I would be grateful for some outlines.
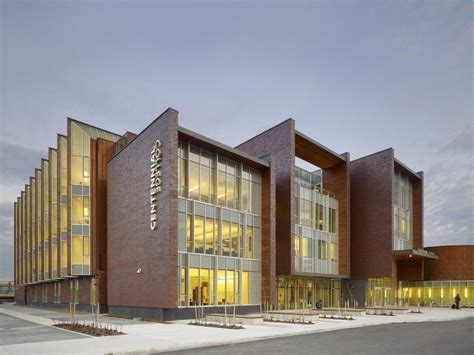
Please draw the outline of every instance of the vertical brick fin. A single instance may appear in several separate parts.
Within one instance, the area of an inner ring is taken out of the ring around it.
[[[108,215],[107,268],[108,306],[167,308],[175,308],[178,300],[178,286],[177,264],[178,253],[177,236],[178,210],[177,206],[178,198],[177,160],[178,146],[178,112],[172,109],[168,109],[108,162],[108,175],[107,196]],[[150,155],[157,139],[162,142],[162,190],[157,196],[157,230],[150,229]],[[139,275],[137,269],[142,271]]]
[[[91,140],[91,187],[92,191],[91,198],[91,238],[92,242],[91,269],[92,275],[97,275],[100,271],[98,302],[103,305],[107,303],[107,166],[108,160],[115,154],[115,143],[101,138],[95,140]]]
[[[276,258],[278,262],[276,265],[276,275],[291,275],[294,271],[294,218],[295,204],[294,200],[295,152],[295,120],[289,119],[276,126],[237,146],[236,148],[249,154],[259,157],[272,155],[273,161],[272,169],[275,173],[276,195],[276,201],[275,212],[277,224],[276,229]]]
[[[350,153],[345,153],[341,155],[346,159],[346,162],[340,163],[333,168],[325,169],[323,171],[323,183],[324,189],[334,193],[339,203],[339,243],[338,247],[339,255],[339,274],[343,276],[350,276],[350,243],[351,237],[350,228],[351,224],[350,207],[350,166]]]
[[[350,218],[351,224],[351,277],[356,278],[381,277],[392,277],[394,264],[392,259],[393,241],[393,198],[392,194],[394,163],[394,150],[392,148],[352,161],[350,168],[350,175],[351,195],[350,206],[351,214]]]
[[[422,171],[417,173],[421,178],[418,180],[413,181],[413,245],[413,249],[422,249],[424,242],[423,230],[424,224],[424,213],[423,209],[424,197],[424,175]]]
[[[277,303],[276,280],[276,257],[275,224],[275,206],[276,192],[274,164],[273,158],[269,155],[268,159],[264,158],[270,162],[270,169],[266,169],[262,174],[262,236],[261,259],[262,266],[261,301],[263,305]]]

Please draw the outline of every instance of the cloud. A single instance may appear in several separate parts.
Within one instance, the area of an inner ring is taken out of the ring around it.
[[[47,157],[47,149],[37,149],[5,141],[0,141],[0,165],[2,168],[0,171],[0,180],[1,184],[9,184],[16,183],[21,180],[25,183],[28,181],[28,177],[34,173],[34,168],[40,166],[40,161],[41,157]]]
[[[14,245],[13,236],[13,203],[2,202],[0,205],[0,274],[0,279],[9,279],[13,278],[13,243]]]
[[[473,226],[474,212],[473,208],[474,194],[473,130],[469,126],[444,144],[440,144],[434,149],[436,156],[430,168],[426,171],[425,178],[425,245],[474,244],[474,230]]]

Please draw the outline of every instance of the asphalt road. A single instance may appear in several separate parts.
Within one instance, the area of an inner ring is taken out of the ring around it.
[[[293,354],[372,354],[376,355],[397,354],[453,354],[460,355],[467,354],[472,355],[474,351],[474,318],[465,320],[445,322],[408,323],[374,326],[280,338],[221,346],[193,349],[176,352],[160,353],[163,354]]]
[[[85,336],[66,331],[49,326],[41,325],[6,315],[0,312],[0,346],[5,345],[36,342],[75,339],[84,338]]]

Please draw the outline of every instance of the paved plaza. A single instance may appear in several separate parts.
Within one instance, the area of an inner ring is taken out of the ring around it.
[[[1,321],[0,354],[17,353],[102,353],[157,352],[174,351],[204,347],[242,343],[242,351],[252,344],[247,342],[288,336],[312,334],[315,343],[322,332],[351,329],[357,332],[368,330],[361,327],[406,323],[410,323],[411,333],[423,330],[427,326],[419,322],[457,321],[472,325],[474,321],[474,309],[453,310],[444,308],[422,308],[422,314],[411,313],[393,316],[360,316],[351,321],[323,319],[313,325],[298,325],[283,323],[266,323],[262,325],[246,325],[244,330],[234,330],[192,326],[186,321],[177,321],[166,323],[154,323],[103,316],[100,321],[121,326],[125,335],[104,337],[91,337],[53,328],[53,319],[67,317],[66,313],[48,309],[42,309],[5,304],[0,307]],[[89,314],[79,314],[78,319],[93,319]],[[21,336],[25,329],[31,332],[31,336]],[[291,341],[292,337],[273,341]],[[449,327],[448,323],[441,323],[440,330],[445,326]],[[377,342],[378,337],[374,337],[372,341]],[[447,335],[443,340],[450,341]],[[5,327],[3,319],[7,320]],[[302,354],[305,348],[302,344]]]
[[[192,355],[197,354],[224,354],[228,355],[237,354],[359,354],[369,355],[392,354],[434,354],[444,355],[448,354],[465,355],[472,355],[474,347],[473,328],[474,322],[471,318],[457,321],[392,324],[349,329],[287,337],[220,346],[192,349],[162,353],[160,354]]]

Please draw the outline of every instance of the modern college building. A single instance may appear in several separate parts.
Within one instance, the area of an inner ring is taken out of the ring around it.
[[[158,319],[194,318],[195,306],[206,307],[207,311],[222,311],[225,305],[236,305],[239,313],[259,312],[261,308],[296,309],[311,307],[321,298],[326,307],[338,307],[348,300],[351,306],[384,306],[404,303],[450,305],[456,292],[461,294],[463,304],[474,304],[473,246],[423,248],[423,172],[415,173],[395,158],[393,148],[351,161],[349,153],[338,154],[295,129],[295,120],[289,119],[233,148],[178,126],[178,112],[169,108],[138,135],[131,133],[115,134],[72,119],[67,120],[67,136],[58,135],[57,148],[49,148],[48,156],[30,178],[14,204],[15,279],[17,304],[67,308],[71,302],[84,311],[97,304],[111,314]],[[297,166],[299,158],[317,167],[312,172]]]

